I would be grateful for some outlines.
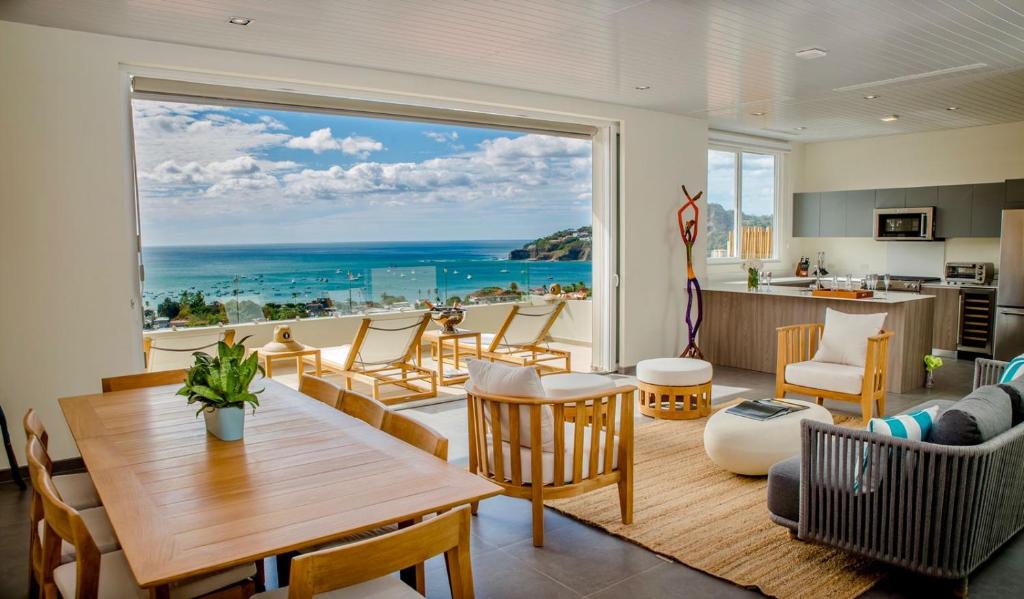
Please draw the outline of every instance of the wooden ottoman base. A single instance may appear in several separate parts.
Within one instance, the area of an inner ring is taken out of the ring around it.
[[[711,393],[712,385],[711,381],[696,386],[665,386],[655,385],[638,381],[639,409],[642,414],[658,419],[681,420],[695,419],[708,416],[711,412]]]

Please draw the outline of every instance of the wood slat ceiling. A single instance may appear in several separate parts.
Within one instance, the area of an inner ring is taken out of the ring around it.
[[[0,4],[0,19],[93,32],[420,74],[618,103],[706,118],[713,127],[805,141],[827,140],[1024,121],[1024,0],[330,0],[174,0],[9,0]],[[802,60],[793,53],[808,46],[829,50],[825,58]],[[247,28],[226,23],[232,15],[254,19]],[[898,122],[882,123],[881,116],[899,114]]]

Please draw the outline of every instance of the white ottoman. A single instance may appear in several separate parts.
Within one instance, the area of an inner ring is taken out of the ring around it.
[[[827,423],[833,423],[832,416],[827,409],[812,403],[786,398],[785,402],[806,405],[809,409],[762,421],[731,414],[722,408],[708,419],[704,432],[704,444],[706,453],[714,463],[725,470],[744,475],[766,475],[773,464],[800,453],[801,434],[799,421],[806,419]]]
[[[713,370],[711,364],[702,360],[687,358],[659,358],[639,361],[636,369],[641,413],[656,418],[677,420],[698,418],[709,415],[711,410],[711,385]]]

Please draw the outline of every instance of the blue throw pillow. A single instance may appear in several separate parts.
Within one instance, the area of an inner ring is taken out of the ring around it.
[[[1024,377],[1024,354],[1022,354],[1009,361],[999,381],[1000,384],[1007,384],[1019,378]]]
[[[868,427],[869,431],[897,438],[918,441],[927,439],[937,415],[938,407],[934,407],[911,413],[882,418],[871,418]]]

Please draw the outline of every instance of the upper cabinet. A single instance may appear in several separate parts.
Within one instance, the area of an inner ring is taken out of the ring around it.
[[[1004,207],[1007,209],[1024,209],[1024,179],[1015,179],[1004,182],[1006,186],[1005,191],[1006,194]]]
[[[820,211],[819,232],[818,236],[823,237],[841,237],[845,236],[845,203],[848,192],[824,192],[820,194]]]
[[[879,189],[875,190],[875,208],[903,208],[907,206],[906,199],[906,189],[902,188],[892,188],[888,189]]]
[[[911,208],[933,206],[937,206],[938,196],[938,187],[916,187],[906,189],[906,207]]]
[[[919,206],[935,206],[936,235],[941,238],[966,237],[971,236],[971,222],[973,185],[957,185],[938,187],[933,203],[924,203]],[[916,188],[934,190],[937,188]],[[921,197],[930,197],[923,194],[931,192],[924,192]]]
[[[845,204],[845,237],[873,237],[873,210],[876,204],[876,192],[871,190],[846,191]]]
[[[1004,183],[973,184],[973,194],[971,206],[971,237],[999,237],[1001,229],[1001,214],[1006,198],[1006,187]]]
[[[818,237],[821,193],[793,193],[793,228],[792,233],[793,237]]]

